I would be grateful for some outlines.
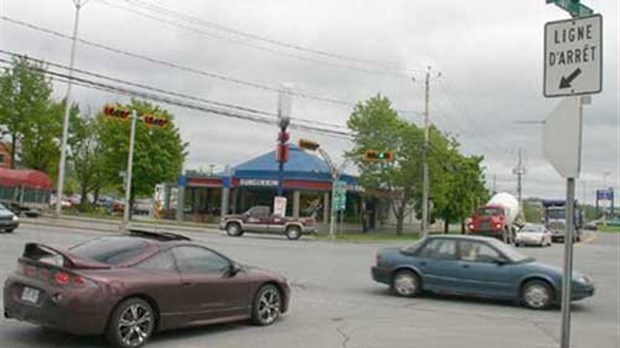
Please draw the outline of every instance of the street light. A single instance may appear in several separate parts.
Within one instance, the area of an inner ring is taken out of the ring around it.
[[[332,240],[334,237],[334,233],[336,209],[335,210],[334,198],[336,195],[336,184],[339,180],[342,173],[349,160],[347,157],[340,166],[336,167],[329,155],[320,145],[320,144],[314,141],[306,139],[301,139],[298,144],[300,148],[311,151],[318,151],[319,153],[327,163],[330,170],[330,175],[332,180],[331,191],[330,218],[329,231],[329,235]]]
[[[65,97],[65,106],[63,122],[63,131],[62,135],[61,148],[57,186],[57,194],[55,214],[56,217],[60,217],[62,213],[61,208],[62,196],[64,189],[64,180],[66,161],[66,156],[68,136],[69,118],[71,106],[70,96],[71,96],[73,69],[74,65],[79,19],[80,9],[87,4],[89,0],[74,0],[75,10],[75,16],[70,57],[69,74],[67,85],[67,89]]]

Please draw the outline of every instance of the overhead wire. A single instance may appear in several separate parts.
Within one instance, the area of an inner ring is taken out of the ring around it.
[[[281,55],[301,60],[305,60],[314,63],[372,74],[389,76],[399,78],[406,78],[411,77],[400,69],[386,69],[385,66],[381,69],[353,65],[295,54],[290,52],[259,45],[255,43],[246,41],[199,29],[195,25],[215,29],[261,42],[280,47],[313,54],[340,60],[345,60],[365,64],[371,64],[378,65],[379,63],[372,63],[368,60],[350,57],[304,47],[275,40],[226,27],[160,7],[149,4],[147,5],[138,5],[134,2],[124,1],[122,6],[109,0],[97,0],[98,3],[156,21],[160,23],[164,23],[199,34],[226,41],[271,53],[277,55]],[[131,4],[139,9],[127,7],[127,3]],[[187,22],[193,23],[194,26],[186,24]],[[185,23],[179,23],[178,20],[182,20]],[[144,10],[157,13],[143,12]],[[169,19],[170,16],[176,19],[174,20]]]
[[[160,59],[98,43],[78,37],[75,40],[84,45],[135,59],[141,60],[179,70],[231,83],[277,93],[282,92],[280,88],[240,79],[216,73],[190,67]],[[0,19],[16,25],[24,27],[53,36],[67,40],[72,40],[71,36],[46,28],[33,24],[11,18],[4,15],[0,15]],[[354,107],[357,103],[309,94],[298,90],[293,90],[289,94],[302,98],[326,103],[334,105],[346,106],[348,108]],[[401,112],[420,115],[420,112],[413,110],[397,110]]]
[[[173,98],[152,93],[145,92],[116,85],[101,82],[77,76],[70,76],[66,74],[34,67],[28,67],[41,72],[66,82],[70,80],[76,85],[131,96],[135,96],[145,99],[191,109],[221,116],[270,125],[276,124],[277,117],[262,116],[256,114],[250,115],[246,113],[241,113],[217,107],[207,106],[189,102],[182,99],[199,99],[194,97],[176,93],[176,98]],[[292,118],[291,128],[295,128],[312,132],[325,134],[338,137],[350,138],[349,132],[335,129],[325,128],[303,124],[308,120]],[[7,64],[12,64],[10,60],[0,58],[0,62]],[[149,89],[150,92],[161,93],[154,89]]]

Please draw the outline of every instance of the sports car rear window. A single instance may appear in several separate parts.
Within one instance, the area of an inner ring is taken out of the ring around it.
[[[74,254],[100,262],[114,265],[129,261],[137,257],[148,249],[149,243],[138,238],[122,237],[103,237],[77,245],[69,250]]]

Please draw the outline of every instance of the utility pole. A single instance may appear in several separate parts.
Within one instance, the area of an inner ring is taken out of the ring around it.
[[[513,174],[517,175],[517,188],[518,200],[520,207],[520,211],[523,212],[522,189],[522,177],[525,173],[525,168],[523,164],[522,153],[522,148],[518,148],[518,161],[517,165],[518,166],[513,169]]]
[[[497,193],[496,182],[496,174],[494,174],[493,177],[493,186],[492,191],[493,189],[493,194]]]
[[[75,10],[75,15],[71,49],[70,57],[69,74],[65,99],[65,108],[63,122],[63,128],[59,166],[57,185],[57,189],[55,213],[55,217],[60,217],[62,213],[61,208],[62,197],[64,189],[64,179],[66,162],[66,158],[68,134],[69,119],[71,107],[71,100],[70,100],[72,85],[72,79],[75,56],[79,19],[80,9],[90,0],[74,0]]]
[[[441,73],[436,73],[434,77],[429,66],[428,65],[424,80],[425,88],[425,100],[424,123],[424,137],[423,160],[423,186],[422,209],[421,231],[423,237],[427,236],[429,227],[429,208],[430,186],[430,181],[428,163],[428,157],[430,136],[429,131],[430,133],[430,114],[429,107],[430,93],[429,88],[432,77],[436,78],[441,76]],[[415,76],[412,80],[416,82]]]

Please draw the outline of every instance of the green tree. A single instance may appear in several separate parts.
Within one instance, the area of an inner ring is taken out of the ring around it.
[[[81,196],[81,200],[80,204],[84,209],[88,202],[87,198],[89,193],[94,193],[95,202],[98,197],[99,191],[105,186],[108,181],[105,168],[105,158],[103,154],[104,143],[101,138],[101,124],[103,120],[97,117],[76,117],[71,119],[71,135],[69,142],[71,149],[71,160],[75,177],[79,185]]]
[[[14,168],[16,161],[21,160],[24,166],[42,170],[49,173],[57,148],[52,139],[58,136],[58,119],[53,109],[51,97],[52,89],[51,81],[45,77],[45,65],[35,62],[24,56],[14,58],[12,66],[0,73],[0,123],[3,127],[3,135],[9,135],[11,142],[10,149]]]
[[[444,157],[443,190],[441,193],[441,198],[435,206],[434,215],[444,221],[444,233],[448,233],[450,223],[460,222],[461,226],[461,232],[463,233],[465,229],[465,218],[471,215],[476,206],[476,202],[483,202],[487,200],[489,196],[485,183],[483,171],[481,165],[483,158],[482,156],[463,156],[458,151],[458,144],[453,142],[450,149],[450,155]],[[433,193],[435,198],[437,193]]]
[[[421,147],[422,133],[416,126],[399,117],[397,113],[392,109],[390,101],[386,98],[379,95],[356,105],[348,121],[348,126],[354,133],[354,148],[346,154],[355,162],[361,172],[360,183],[366,190],[370,191],[379,189],[390,192],[391,201],[390,205],[397,221],[396,230],[397,236],[402,234],[404,220],[409,213],[407,209],[413,202],[417,187],[414,182],[420,178],[418,160],[421,154]],[[395,158],[392,162],[376,161],[366,161],[363,155],[368,150],[383,151],[389,150],[394,152]]]
[[[183,142],[178,128],[174,123],[174,116],[168,111],[144,101],[133,99],[129,105],[116,105],[120,108],[135,111],[140,115],[149,114],[164,118],[169,121],[165,127],[150,126],[142,122],[137,122],[135,140],[131,204],[137,196],[151,195],[157,183],[175,181],[181,173],[183,163],[187,154],[187,143]],[[115,185],[119,191],[123,191],[123,182],[118,173],[126,171],[129,144],[130,126],[131,121],[107,117],[99,114],[99,139],[102,145],[103,163],[104,172],[107,180]]]

